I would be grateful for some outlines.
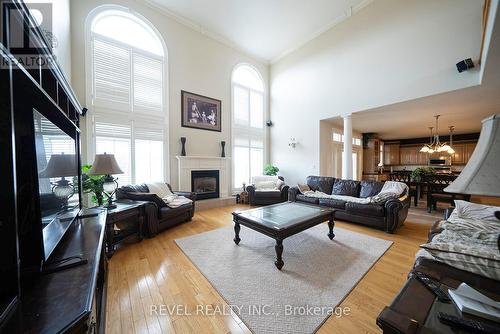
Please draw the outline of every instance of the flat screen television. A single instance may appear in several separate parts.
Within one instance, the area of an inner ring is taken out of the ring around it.
[[[33,111],[36,158],[38,180],[43,241],[44,261],[47,262],[51,254],[80,211],[80,201],[78,185],[79,169],[78,157],[75,152],[78,152],[77,147],[76,130],[72,133],[68,133],[61,129],[35,109]]]

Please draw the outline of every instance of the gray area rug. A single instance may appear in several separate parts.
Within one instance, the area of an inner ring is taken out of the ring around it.
[[[177,244],[251,330],[255,333],[314,333],[328,317],[331,312],[347,295],[370,268],[385,252],[391,246],[392,242],[338,228],[333,229],[336,236],[331,242],[327,236],[328,230],[327,224],[321,224],[284,240],[283,259],[285,263],[281,272],[274,265],[275,257],[275,240],[242,226],[240,234],[241,241],[238,247],[233,241],[234,233],[232,226],[222,228],[188,237],[175,240]]]

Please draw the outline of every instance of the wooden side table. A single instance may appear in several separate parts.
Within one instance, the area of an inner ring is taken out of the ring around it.
[[[111,258],[115,250],[115,246],[121,242],[133,237],[138,238],[141,242],[145,215],[145,204],[149,202],[141,201],[135,201],[124,199],[112,202],[117,206],[116,208],[107,210],[106,229],[106,253],[109,259]],[[120,230],[115,230],[115,225],[118,223],[122,223],[127,227]]]

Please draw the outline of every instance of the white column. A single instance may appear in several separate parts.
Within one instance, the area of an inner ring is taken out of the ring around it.
[[[353,179],[352,152],[352,142],[353,138],[352,133],[352,125],[351,114],[343,116],[344,124],[344,136],[342,164],[342,179]]]

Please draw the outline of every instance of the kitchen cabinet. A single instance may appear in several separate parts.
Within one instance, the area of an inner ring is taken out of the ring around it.
[[[465,144],[465,164],[467,164],[471,157],[477,145],[477,142],[471,142]]]
[[[428,160],[429,162],[430,155],[427,153],[420,152],[421,147],[420,145],[416,146],[412,145],[413,146],[405,146],[399,147],[400,157],[399,165],[415,165],[424,166],[428,165]]]
[[[458,144],[453,144],[453,148],[456,152],[452,154],[452,164],[455,165],[462,165],[466,164],[466,144],[462,143],[456,143]]]
[[[428,165],[429,159],[429,155],[428,153],[420,152],[421,146],[417,146],[415,151],[417,163],[417,165]]]
[[[374,154],[373,158],[373,162],[375,170],[377,170],[380,162],[380,141],[378,140],[374,140],[373,143]]]
[[[410,147],[400,147],[399,152],[400,150],[400,165],[416,165],[418,156],[417,152],[415,147],[408,146]]]
[[[453,144],[453,148],[455,152],[452,156],[452,164],[455,165],[466,165],[470,159],[474,151],[477,144],[477,142],[467,142],[465,143],[461,143]]]
[[[388,166],[395,165],[399,165],[400,161],[400,147],[399,143],[385,143],[384,146],[384,165]]]
[[[424,153],[420,152],[422,145],[418,144],[402,145],[398,142],[388,142],[384,143],[383,160],[385,166],[427,166],[429,163],[429,159],[446,159],[449,164],[450,158],[452,165],[466,165],[471,157],[477,144],[475,141],[468,141],[466,142],[460,142],[452,144],[455,153],[450,156],[447,152],[436,152],[432,154]],[[369,154],[365,157],[370,161],[366,163],[369,169],[364,170],[365,173],[372,173],[377,171],[378,160],[375,160],[374,146],[372,145],[370,149],[368,149]],[[366,147],[364,153],[367,154]]]
[[[380,139],[369,139],[363,150],[363,172],[369,174],[378,172],[378,165],[380,162]]]

